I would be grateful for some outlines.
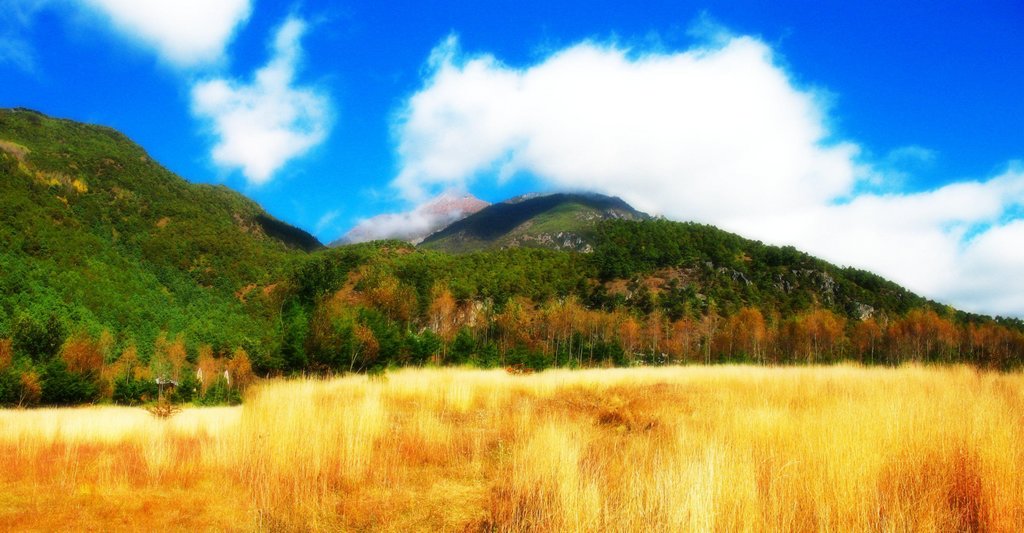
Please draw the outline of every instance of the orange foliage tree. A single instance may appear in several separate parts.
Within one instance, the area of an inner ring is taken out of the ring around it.
[[[876,353],[879,349],[884,338],[884,333],[881,327],[873,317],[869,317],[858,322],[853,326],[851,342],[854,351],[859,361],[874,363],[876,360]]]
[[[62,347],[60,354],[69,371],[95,378],[99,378],[102,372],[104,361],[104,355],[99,343],[86,333],[77,333],[68,338]]]
[[[365,292],[366,298],[371,305],[379,310],[390,320],[401,323],[407,323],[411,320],[417,300],[416,293],[409,287],[403,284],[395,277],[389,274],[383,274],[373,280],[372,284]]]
[[[624,314],[618,323],[618,335],[628,361],[633,362],[635,359],[635,353],[639,343],[641,331],[639,322],[631,315]]]
[[[958,346],[958,337],[956,329],[952,322],[941,317],[933,310],[913,309],[905,317],[894,322],[888,330],[891,345],[890,349],[898,359],[908,358],[915,361],[930,360],[951,360]]]
[[[222,362],[214,357],[213,351],[211,345],[201,345],[198,350],[197,367],[196,373],[200,384],[201,394],[205,395],[207,391],[216,381],[222,373],[223,367]]]
[[[356,341],[353,345],[354,352],[351,354],[350,367],[350,372],[357,369],[364,370],[371,368],[376,361],[379,351],[379,342],[371,329],[361,324],[356,324],[353,329],[353,333]],[[357,360],[359,363],[357,367]]]
[[[431,291],[432,297],[428,310],[429,328],[442,339],[444,344],[450,343],[458,329],[457,316],[457,302],[446,285],[436,284]]]
[[[19,381],[19,395],[18,406],[23,407],[38,405],[42,397],[42,385],[38,374],[34,371],[29,370],[21,374]]]
[[[750,307],[744,307],[730,317],[724,330],[729,337],[731,348],[728,355],[750,358],[759,362],[763,361],[765,340],[767,336],[767,329],[764,317],[760,310]]]
[[[801,355],[808,364],[812,364],[821,360],[833,360],[842,355],[842,346],[845,339],[845,320],[826,309],[816,309],[800,315],[787,323],[782,333],[785,339],[782,348],[789,351],[793,356]]]
[[[231,377],[231,386],[239,390],[243,390],[253,383],[255,378],[250,359],[247,352],[241,348],[237,348],[225,366]]]
[[[184,339],[184,335],[180,334],[170,340],[165,333],[162,331],[155,341],[152,365],[156,372],[176,381],[180,381],[182,373],[186,366],[187,362],[187,352]]]
[[[983,365],[994,368],[1008,368],[1014,362],[1014,358],[1020,358],[1024,348],[1024,334],[1012,331],[1006,327],[993,323],[980,324],[982,325],[971,324],[966,327],[963,335],[968,353],[971,358]]]
[[[5,370],[11,366],[13,357],[12,343],[11,339],[0,339],[0,371]]]

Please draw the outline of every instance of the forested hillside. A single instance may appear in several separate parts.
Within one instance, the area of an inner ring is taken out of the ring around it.
[[[267,367],[289,371],[310,368],[326,371],[371,370],[393,365],[426,364],[524,365],[528,367],[737,362],[778,363],[813,363],[855,360],[870,364],[898,364],[904,362],[967,362],[1000,369],[1020,365],[1024,344],[1021,321],[966,314],[922,298],[871,273],[839,268],[790,248],[771,247],[703,225],[653,220],[644,222],[604,221],[597,226],[598,241],[591,255],[526,247],[452,255],[419,249],[397,241],[346,247],[315,254],[295,276],[284,304],[285,348]]]
[[[591,252],[597,224],[603,220],[645,220],[649,216],[633,208],[621,199],[597,194],[569,193],[557,193],[541,195],[526,195],[488,206],[427,237],[420,245],[425,248],[454,253],[461,253],[494,249],[525,247],[584,252]]]
[[[61,404],[112,400],[128,404],[153,398],[155,375],[179,380],[178,399],[216,402],[234,398],[252,376],[303,373],[375,372],[395,365],[462,364],[534,367],[726,362],[797,363],[856,360],[871,364],[896,364],[906,361],[965,362],[1006,369],[1022,364],[1024,329],[1020,321],[971,315],[925,299],[868,272],[834,266],[791,248],[770,246],[704,225],[649,219],[618,200],[588,195],[555,195],[490,206],[427,242],[443,243],[445,236],[461,235],[458,255],[390,240],[323,250],[312,236],[273,218],[251,201],[224,187],[190,184],[153,162],[142,149],[111,129],[49,118],[24,109],[0,113],[0,404]],[[586,237],[583,251],[534,237],[560,234]]]
[[[247,198],[225,187],[190,184],[152,161],[144,150],[113,129],[48,118],[31,110],[0,110],[0,336],[13,340],[4,352],[26,371],[44,377],[62,374],[59,354],[67,339],[89,339],[102,345],[90,364],[70,362],[66,366],[94,367],[97,356],[109,362],[133,350],[147,364],[163,340],[180,338],[189,345],[193,362],[201,345],[216,353],[232,353],[236,347],[273,345],[276,320],[258,291],[250,294],[251,288],[283,278],[291,261],[320,245],[310,234],[276,220]],[[83,386],[69,397],[42,387],[43,402],[77,401],[97,396],[99,387]],[[12,386],[0,386],[0,401],[11,402]]]

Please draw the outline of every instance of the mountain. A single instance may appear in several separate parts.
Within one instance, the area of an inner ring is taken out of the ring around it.
[[[225,187],[189,183],[158,164],[140,147],[113,129],[52,118],[26,109],[0,109],[0,273],[0,332],[39,327],[51,320],[92,331],[107,329],[121,336],[121,342],[149,343],[162,331],[186,332],[197,340],[219,346],[255,341],[268,329],[262,313],[246,305],[244,293],[282,279],[291,261],[322,245],[310,234],[276,219],[251,200]]]
[[[362,221],[341,238],[331,243],[330,247],[378,240],[395,239],[417,244],[429,235],[490,205],[489,203],[469,194],[459,194],[446,192],[408,212],[382,214]]]
[[[531,247],[570,251],[587,252],[592,250],[594,234],[598,222],[605,220],[647,220],[649,216],[636,210],[619,198],[589,193],[558,193],[553,194],[521,196],[489,206],[427,237],[421,244],[424,248],[455,253],[504,248]]]
[[[652,219],[617,198],[590,194],[531,195],[488,206],[427,237],[420,246],[392,239],[324,248],[310,234],[277,220],[252,201],[225,187],[189,183],[153,161],[143,149],[113,129],[51,118],[30,110],[0,110],[0,406],[20,402],[32,384],[41,382],[43,403],[68,403],[125,398],[111,388],[114,378],[127,387],[136,367],[153,374],[171,367],[193,376],[198,365],[251,367],[261,374],[367,371],[412,364],[524,365],[534,367],[718,362],[795,363],[853,360],[871,364],[913,361],[960,362],[1003,368],[1024,365],[1024,322],[968,314],[926,299],[872,273],[836,266],[790,247],[769,246],[707,225]],[[469,197],[448,198],[422,210],[444,217],[480,203]]]

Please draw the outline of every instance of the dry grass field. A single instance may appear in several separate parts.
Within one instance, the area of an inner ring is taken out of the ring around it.
[[[402,370],[376,380],[365,377],[272,382],[252,388],[242,408],[188,409],[167,422],[154,419],[142,409],[110,407],[0,411],[0,528],[21,531],[83,530],[612,531],[1015,531],[1024,524],[1024,375],[985,373],[967,367],[882,369],[842,366],[802,368],[701,367],[552,371],[520,377],[496,371],[448,369]]]

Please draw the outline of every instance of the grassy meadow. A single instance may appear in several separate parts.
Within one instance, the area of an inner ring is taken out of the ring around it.
[[[0,530],[77,530],[552,531],[1016,531],[1024,521],[1024,375],[981,372],[969,367],[866,368],[853,366],[772,368],[729,366],[553,371],[519,376],[499,370],[405,369],[377,379],[361,375],[329,380],[274,381],[253,387],[242,407],[189,409],[164,422],[137,408],[97,407],[0,411]]]

